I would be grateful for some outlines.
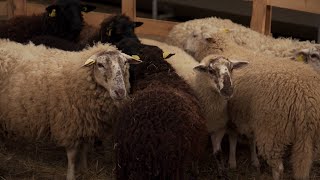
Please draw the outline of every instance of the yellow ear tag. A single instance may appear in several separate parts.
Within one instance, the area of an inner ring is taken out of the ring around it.
[[[164,52],[163,55],[163,59],[165,59],[172,53],[167,52]]]
[[[87,7],[83,7],[82,11],[86,11],[85,12],[89,9]]]
[[[300,56],[297,56],[296,60],[300,62],[304,62],[304,59],[302,54],[298,55]]]
[[[132,55],[131,57],[135,60],[140,60],[140,57],[137,55]]]
[[[231,31],[227,28],[224,28],[223,31],[225,33],[229,33]]]
[[[112,29],[107,29],[107,34],[106,32],[107,36],[111,36]]]
[[[56,15],[56,10],[54,8],[49,15],[49,17],[55,17]]]
[[[88,66],[93,65],[96,61],[93,59],[89,58],[84,64],[83,66]]]

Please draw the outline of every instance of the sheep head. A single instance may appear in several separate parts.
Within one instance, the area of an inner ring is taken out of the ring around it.
[[[200,60],[206,56],[210,54],[220,54],[223,50],[225,48],[225,44],[224,39],[221,35],[224,33],[227,33],[227,30],[223,29],[214,29],[208,30],[207,28],[203,28],[199,29],[199,28],[193,31],[186,39],[183,44],[183,49],[191,55],[197,59]]]
[[[129,68],[128,64],[137,64],[143,61],[133,57],[125,54],[118,51],[103,51],[97,53],[93,55],[86,61],[85,66],[93,66],[93,76],[96,83],[106,89],[109,93],[111,98],[115,100],[119,100],[123,99],[127,97],[127,91],[130,87],[129,86]]]
[[[89,5],[82,4],[81,5],[79,0],[58,0],[53,4],[47,7],[46,8],[46,14],[45,12],[47,26],[43,26],[48,29],[44,31],[51,35],[55,35],[59,37],[65,38],[69,40],[75,40],[79,35],[82,29],[83,25],[83,19],[81,11],[82,12],[88,12],[92,11],[97,7]]]
[[[290,59],[297,61],[301,61],[305,63],[309,64],[315,68],[319,70],[320,70],[320,46],[319,46],[308,49],[304,49],[294,52],[294,56]]]
[[[198,66],[194,67],[194,70],[198,72],[201,77],[202,78],[198,78],[198,80],[203,80],[203,83],[208,83],[205,79],[209,80],[209,85],[217,92],[223,97],[228,98],[232,97],[233,93],[233,89],[232,74],[233,69],[237,69],[243,67],[243,66],[248,64],[248,62],[246,61],[233,61],[226,58],[222,56],[208,55],[210,56],[205,57]]]
[[[135,22],[131,20],[128,16],[122,15],[117,15],[110,18],[105,19],[101,24],[100,27],[100,39],[102,43],[106,43],[108,42],[113,44],[118,42],[125,38],[133,38],[139,41],[134,31],[135,28],[140,26],[144,23],[140,22]]]

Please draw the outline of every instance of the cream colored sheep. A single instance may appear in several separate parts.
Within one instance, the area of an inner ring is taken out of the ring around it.
[[[194,59],[180,48],[168,45],[157,41],[146,39],[141,39],[142,43],[157,46],[166,52],[174,53],[176,54],[167,60],[181,77],[185,79],[186,81],[192,88],[198,97],[202,106],[205,118],[207,119],[207,127],[211,137],[213,149],[213,154],[221,150],[220,142],[225,132],[226,123],[228,119],[226,110],[227,106],[227,99],[233,95],[233,88],[231,74],[232,69],[237,69],[248,63],[243,61],[231,61],[219,56],[208,56],[204,58],[201,64]],[[203,73],[192,70],[195,68],[201,70],[199,67],[205,67],[213,65],[211,72],[213,74],[207,73]],[[236,158],[231,157],[229,163],[235,166],[233,160]],[[214,59],[218,59],[221,64],[212,63]],[[229,91],[224,91],[225,87],[227,87],[231,86],[232,88],[225,88]],[[215,82],[218,82],[217,86]]]
[[[287,58],[279,58],[266,56],[262,54],[252,52],[236,45],[232,45],[228,43],[226,48],[221,50],[220,55],[229,56],[229,55],[238,56],[249,61],[251,66],[244,70],[234,73],[235,90],[234,97],[229,100],[229,107],[228,109],[231,121],[236,125],[238,132],[254,138],[259,153],[267,162],[272,167],[273,179],[279,179],[283,169],[283,165],[282,158],[288,145],[293,145],[292,154],[293,177],[296,179],[308,179],[314,155],[315,146],[318,145],[320,121],[320,94],[319,90],[320,86],[319,82],[320,78],[319,74],[310,66],[300,62],[295,62]],[[199,56],[203,56],[209,53],[216,46],[203,46],[203,44],[208,42],[213,43],[213,41],[205,38],[200,41],[194,39],[188,42],[187,49],[191,53],[195,53]]]
[[[133,61],[129,56],[122,53],[112,46],[99,44],[93,47],[77,53],[73,52],[67,52],[55,49],[48,49],[43,46],[34,46],[33,44],[23,45],[5,40],[0,40],[0,114],[0,130],[1,136],[9,138],[24,139],[31,141],[37,140],[46,141],[50,140],[54,142],[58,145],[66,148],[68,160],[67,180],[75,179],[75,161],[79,152],[82,158],[80,163],[83,168],[87,168],[87,151],[89,146],[96,137],[100,138],[109,133],[113,123],[113,117],[121,104],[127,97],[127,93],[130,87],[129,82],[129,75],[127,62]]]
[[[277,39],[261,34],[241,25],[234,23],[229,20],[221,19],[214,17],[208,17],[210,18],[197,19],[178,24],[171,30],[166,41],[170,44],[175,45],[182,48],[186,40],[194,30],[203,31],[209,31],[219,34],[227,34],[231,41],[235,42],[238,45],[246,48],[258,53],[265,53],[263,54],[279,57],[288,57],[292,56],[292,51],[298,49],[310,48],[316,46],[320,46],[320,45],[313,42],[305,41],[300,41],[289,38],[277,38]]]

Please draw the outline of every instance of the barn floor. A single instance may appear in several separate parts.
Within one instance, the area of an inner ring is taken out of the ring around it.
[[[52,145],[46,145],[39,143],[28,145],[27,143],[15,142],[6,142],[0,145],[0,179],[5,180],[20,180],[24,179],[41,180],[61,180],[65,179],[67,164],[65,150],[62,148],[56,147]],[[113,179],[113,156],[111,139],[108,139],[105,148],[100,147],[90,151],[89,158],[89,170],[83,174],[79,173],[78,180],[98,180],[102,179],[109,180]],[[227,178],[234,180],[266,180],[271,179],[271,171],[266,164],[267,163],[261,162],[261,175],[250,165],[249,148],[245,145],[240,145],[238,152],[238,170],[227,170]],[[215,180],[217,174],[216,167],[211,154],[211,148],[209,145],[200,164],[200,180]],[[314,164],[310,179],[320,179],[320,162],[316,161]],[[289,160],[287,157],[284,162],[285,164],[286,173],[284,179],[290,179],[290,173]],[[222,146],[226,153],[228,149],[227,146]],[[227,153],[223,155],[225,160],[227,163]],[[225,140],[223,145],[227,144]]]

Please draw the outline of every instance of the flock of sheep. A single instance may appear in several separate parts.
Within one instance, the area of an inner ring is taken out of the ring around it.
[[[228,20],[210,18],[194,20],[176,25],[169,34],[165,43],[147,39],[138,38],[133,31],[143,23],[131,21],[126,15],[115,15],[104,20],[99,28],[95,28],[85,24],[81,13],[95,10],[94,6],[80,4],[79,0],[57,0],[54,4],[47,7],[45,13],[39,15],[15,17],[0,24],[0,128],[1,138],[30,141],[49,141],[65,148],[68,161],[67,180],[75,180],[77,168],[87,169],[87,152],[94,143],[112,135],[114,140],[115,174],[117,180],[175,180],[196,179],[198,175],[198,161],[204,153],[208,136],[210,136],[214,155],[221,152],[221,142],[224,135],[228,134],[230,143],[229,160],[229,168],[236,168],[236,149],[238,135],[245,135],[250,141],[251,159],[254,166],[259,168],[260,164],[258,155],[262,157],[272,169],[273,180],[279,180],[284,172],[283,159],[286,149],[291,146],[291,161],[294,179],[308,179],[312,164],[317,155],[320,133],[320,77],[320,45],[309,42],[302,42],[290,39],[276,39],[262,35]]]

